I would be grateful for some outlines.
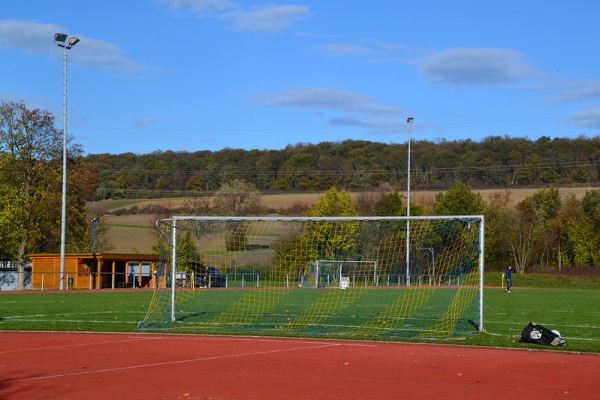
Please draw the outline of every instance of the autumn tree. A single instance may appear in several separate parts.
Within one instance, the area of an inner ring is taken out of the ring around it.
[[[314,206],[307,212],[307,216],[359,216],[350,194],[346,190],[339,191],[334,187],[326,191],[324,195],[315,206]]]
[[[247,216],[260,214],[261,206],[261,201],[260,194],[255,185],[240,179],[234,179],[232,182],[223,184],[217,192],[214,200],[213,211],[215,215],[232,216]],[[232,227],[225,235],[226,247],[228,251],[236,251],[245,249],[247,246],[247,223],[241,222]]]
[[[530,264],[533,253],[533,245],[535,237],[536,227],[536,214],[534,209],[528,204],[524,202],[519,202],[516,207],[516,213],[513,219],[510,220],[509,231],[510,239],[509,243],[511,255],[516,272],[521,273],[525,271],[527,265]]]
[[[185,212],[190,215],[195,215],[199,216],[206,215],[210,215],[211,211],[210,200],[207,196],[196,196],[185,199],[183,203],[184,211]]]
[[[396,216],[401,215],[405,213],[405,208],[402,204],[402,196],[396,190],[392,193],[388,194],[383,194],[379,200],[375,205],[375,214],[381,216]]]
[[[366,191],[360,192],[355,196],[354,201],[355,206],[359,214],[365,216],[378,215],[376,209],[376,205],[381,201],[382,197],[390,194],[394,191],[392,187],[387,183],[383,183],[378,186],[375,190],[371,191]]]
[[[254,184],[245,181],[240,179],[234,179],[232,182],[223,184],[217,192],[214,199],[213,211],[216,215],[233,216],[245,216],[256,215],[260,213],[261,205],[260,193]]]
[[[516,221],[516,211],[512,201],[511,192],[507,190],[503,192],[500,191],[492,193],[486,206],[485,211],[485,253],[486,263],[494,265],[503,268],[512,263],[511,258],[511,241],[513,237],[514,229],[514,225]]]
[[[59,229],[61,217],[62,156],[63,140],[62,132],[54,128],[54,117],[46,111],[37,109],[29,110],[24,103],[8,102],[0,102],[0,186],[2,195],[0,201],[0,242],[6,256],[17,262],[18,273],[17,289],[24,289],[25,267],[28,262],[27,254],[35,252],[58,252],[60,241]],[[67,249],[79,249],[85,246],[84,242],[91,223],[87,217],[85,209],[86,202],[93,198],[99,178],[98,169],[81,163],[81,148],[71,144],[68,149],[69,155],[67,206]]]

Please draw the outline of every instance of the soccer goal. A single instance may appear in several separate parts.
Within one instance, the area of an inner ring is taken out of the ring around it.
[[[144,320],[139,323],[138,329],[183,331],[217,334],[237,334],[355,338],[453,338],[483,330],[483,298],[484,216],[403,217],[223,217],[178,216],[156,222],[160,238],[160,262],[156,274],[158,284]],[[185,276],[185,284],[176,284],[181,276]]]
[[[305,288],[334,287],[348,288],[352,279],[354,286],[363,284],[377,285],[377,261],[337,260],[318,260],[316,261],[307,263],[306,267],[300,278],[300,286]]]

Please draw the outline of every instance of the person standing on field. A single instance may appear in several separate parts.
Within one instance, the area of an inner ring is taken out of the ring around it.
[[[512,285],[512,266],[509,265],[506,270],[505,276],[506,282],[506,292],[509,293],[510,293],[510,289]]]

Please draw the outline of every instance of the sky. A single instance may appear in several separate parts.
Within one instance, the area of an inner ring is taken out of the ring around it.
[[[237,149],[280,150],[289,145],[362,140],[386,143],[406,143],[408,139],[433,141],[480,140],[493,136],[529,139],[595,137],[600,134],[600,23],[600,2],[593,0],[558,1],[396,0],[115,0],[91,1],[65,0],[0,1],[0,100],[23,102],[30,108],[41,108],[55,115],[57,129],[63,129],[63,86],[64,50],[54,42],[54,33],[64,33],[81,41],[67,51],[68,135],[88,154],[146,154],[158,151],[218,151],[226,148]]]

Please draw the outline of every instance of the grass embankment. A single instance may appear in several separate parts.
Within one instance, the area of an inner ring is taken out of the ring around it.
[[[559,331],[570,345],[560,350],[600,353],[600,310],[597,306],[600,302],[600,287],[599,278],[561,277],[542,275],[515,275],[515,286],[511,293],[505,293],[499,286],[501,273],[487,275],[486,281],[495,286],[486,288],[484,295],[484,333],[467,336],[463,341],[450,340],[443,343],[518,348],[550,349],[519,342],[521,330],[531,321]],[[67,293],[47,292],[2,294],[0,298],[0,330],[66,331],[135,332],[138,322],[143,320],[153,295],[152,291],[132,290],[128,291],[71,291]]]
[[[522,288],[555,289],[600,289],[600,273],[593,276],[575,276],[567,275],[545,274],[532,273],[518,274],[513,272],[513,285],[514,289]],[[502,273],[498,272],[486,272],[484,282],[485,286],[502,286]]]

